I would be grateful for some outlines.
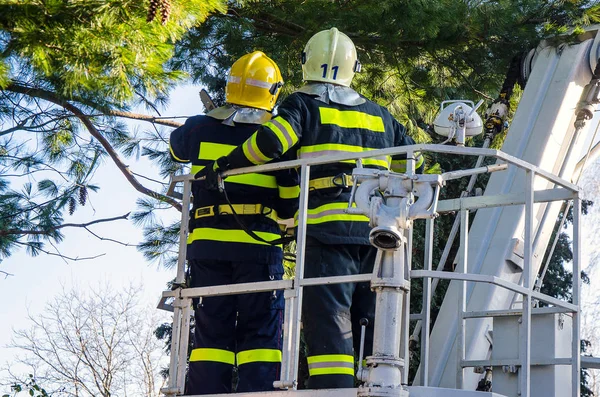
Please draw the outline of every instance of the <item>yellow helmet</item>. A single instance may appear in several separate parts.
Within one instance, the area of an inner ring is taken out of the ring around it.
[[[244,55],[233,64],[227,80],[226,91],[226,102],[233,104],[271,111],[275,105],[280,89],[283,84],[283,80],[277,64],[263,53],[258,50],[249,54]]]
[[[355,46],[350,38],[336,28],[321,31],[312,36],[307,43],[304,51],[302,55],[302,61],[303,79],[306,81],[317,81],[338,84],[344,86],[350,86],[355,73],[360,71],[361,65],[357,58],[357,54]]]

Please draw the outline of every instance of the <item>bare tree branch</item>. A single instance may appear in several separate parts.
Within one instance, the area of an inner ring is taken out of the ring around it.
[[[109,241],[117,243],[124,246],[129,246],[136,247],[139,245],[135,244],[123,243],[123,242],[109,238],[102,237],[91,231],[89,228],[85,227],[84,227],[88,232],[100,240],[105,241]]]
[[[91,225],[99,223],[109,222],[122,219],[128,219],[130,212],[123,215],[109,218],[105,218],[99,219],[85,223],[79,224],[71,223],[67,223],[59,225],[53,228],[42,230],[26,230],[14,229],[0,230],[0,236],[15,234],[24,235],[47,235],[52,233],[53,231],[67,227],[77,227],[86,228]]]
[[[24,242],[15,242],[15,244],[31,247],[33,249],[44,253],[49,255],[61,257],[64,260],[76,261],[89,260],[95,259],[102,256],[106,255],[106,253],[104,253],[89,257],[71,257],[60,253],[60,252],[56,253],[45,250],[36,246],[37,247],[32,247],[31,244]]]
[[[169,119],[176,118],[186,118],[189,116],[179,116],[164,118],[166,117],[160,117],[150,116],[142,114],[138,114],[129,112],[114,110],[108,110],[104,111],[104,115],[116,116],[131,119],[150,122],[151,123],[158,124],[171,127],[178,127],[184,124]]]
[[[17,363],[26,365],[28,373],[35,373],[35,379],[46,388],[60,389],[60,395],[77,397],[142,395],[150,397],[158,397],[161,384],[160,371],[165,355],[160,342],[152,334],[159,321],[140,305],[138,296],[139,286],[131,286],[124,289],[115,289],[105,285],[82,292],[74,290],[64,291],[46,306],[41,315],[28,314],[31,327],[27,330],[16,330],[10,346],[23,353]],[[18,376],[10,366],[7,371],[15,381]]]

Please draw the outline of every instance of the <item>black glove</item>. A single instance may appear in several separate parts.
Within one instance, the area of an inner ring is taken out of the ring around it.
[[[229,161],[226,156],[225,156],[218,159],[212,163],[205,166],[202,170],[195,174],[195,179],[199,179],[204,177],[204,189],[212,191],[221,191],[223,187],[222,186],[222,179],[220,173],[229,170]]]

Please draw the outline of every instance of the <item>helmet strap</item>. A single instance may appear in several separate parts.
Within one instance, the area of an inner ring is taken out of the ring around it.
[[[361,72],[362,67],[361,63],[357,60],[356,60],[354,65],[353,70],[356,73]]]
[[[283,83],[281,82],[276,82],[275,84],[274,82],[269,90],[269,93],[272,95],[276,95],[279,90],[283,85]]]

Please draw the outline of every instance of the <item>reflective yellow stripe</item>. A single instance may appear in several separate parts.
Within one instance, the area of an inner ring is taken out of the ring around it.
[[[354,357],[350,355],[342,354],[333,354],[331,355],[323,355],[311,356],[307,357],[308,364],[323,362],[345,362],[354,363]]]
[[[290,124],[283,118],[278,116],[274,119],[264,124],[264,126],[268,128],[276,135],[278,140],[281,144],[283,149],[282,152],[286,153],[285,152],[296,143],[298,142],[298,138],[296,134]]]
[[[265,188],[271,188],[275,189],[278,188],[277,182],[275,176],[262,174],[250,173],[251,174],[246,174],[230,176],[225,179],[225,183],[233,183],[254,186]],[[205,166],[192,165],[191,169],[191,173],[195,175],[197,173],[205,167]]]
[[[320,155],[329,154],[339,154],[339,152],[351,152],[353,153],[367,151],[375,149],[352,145],[329,143],[325,144],[320,144],[316,145],[302,146],[298,152],[306,157],[315,157],[308,154],[316,154]]]
[[[235,361],[235,356],[234,352],[220,349],[206,348],[198,348],[192,350],[189,361],[191,362],[202,361],[207,361],[218,362],[227,364],[234,365]]]
[[[354,368],[336,367],[329,367],[325,368],[319,368],[309,369],[309,376],[326,375],[333,375],[338,374],[350,375],[354,376]]]
[[[368,222],[369,218],[366,216],[358,214],[350,214],[346,213],[347,203],[330,203],[318,207],[314,209],[308,209],[307,220],[307,224],[318,224],[335,221],[345,221]],[[299,213],[296,211],[295,219],[295,223],[297,226],[297,222]]]
[[[335,354],[337,355],[323,355],[308,357],[307,358],[310,376],[339,374],[350,375],[354,376],[354,357],[350,355]]]
[[[216,160],[221,157],[226,156],[237,146],[210,142],[201,142],[199,151],[198,158],[204,160]]]
[[[191,174],[195,174],[194,175],[200,171],[204,168],[205,168],[205,166],[193,165],[192,164],[191,170]]]
[[[188,162],[191,160],[187,160],[181,159],[175,155],[175,154],[171,145],[169,143],[169,149],[171,154],[174,159],[180,162]]]
[[[372,165],[378,166],[387,169],[391,168],[390,167],[390,162],[387,160],[385,160],[377,158],[363,158],[362,161],[363,166]],[[343,161],[341,162],[348,163],[355,163],[355,160],[351,160],[347,161]]]
[[[279,192],[279,197],[283,199],[289,199],[298,198],[299,196],[300,191],[300,187],[298,185],[290,187],[278,186]]]
[[[259,165],[267,162],[273,160],[262,153],[258,147],[256,140],[257,133],[255,133],[248,139],[243,143],[242,148],[244,154],[247,159],[254,164]]]
[[[254,362],[282,362],[282,354],[280,350],[274,349],[255,349],[253,350],[242,351],[237,354],[237,364],[241,365]]]
[[[272,188],[274,189],[278,187],[275,177],[270,175],[258,174],[253,173],[251,174],[247,174],[230,176],[226,177],[225,182],[228,183],[234,183],[254,186],[266,188]]]
[[[395,172],[399,172],[402,173],[406,172],[406,166],[407,160],[405,159],[399,160],[395,160],[395,159],[391,161],[391,170]],[[418,153],[415,153],[416,158],[415,169],[419,168],[424,162],[424,156],[417,152]]]
[[[406,160],[392,160],[391,165],[391,170],[395,172],[403,173],[406,172]]]
[[[386,132],[382,117],[370,115],[366,113],[355,111],[342,111],[330,108],[321,108],[319,110],[321,122],[323,124],[331,124],[339,126],[343,128],[359,128],[379,132]]]
[[[418,153],[415,168],[419,168],[424,162],[425,159],[423,155],[419,154]]]
[[[269,244],[255,239],[242,230],[233,230],[210,228],[196,228],[190,234],[189,232],[187,243],[190,244],[195,241],[201,240],[214,241],[231,242],[265,245],[269,245]],[[258,231],[254,231],[255,234],[268,241],[272,241],[281,238],[279,234]]]

